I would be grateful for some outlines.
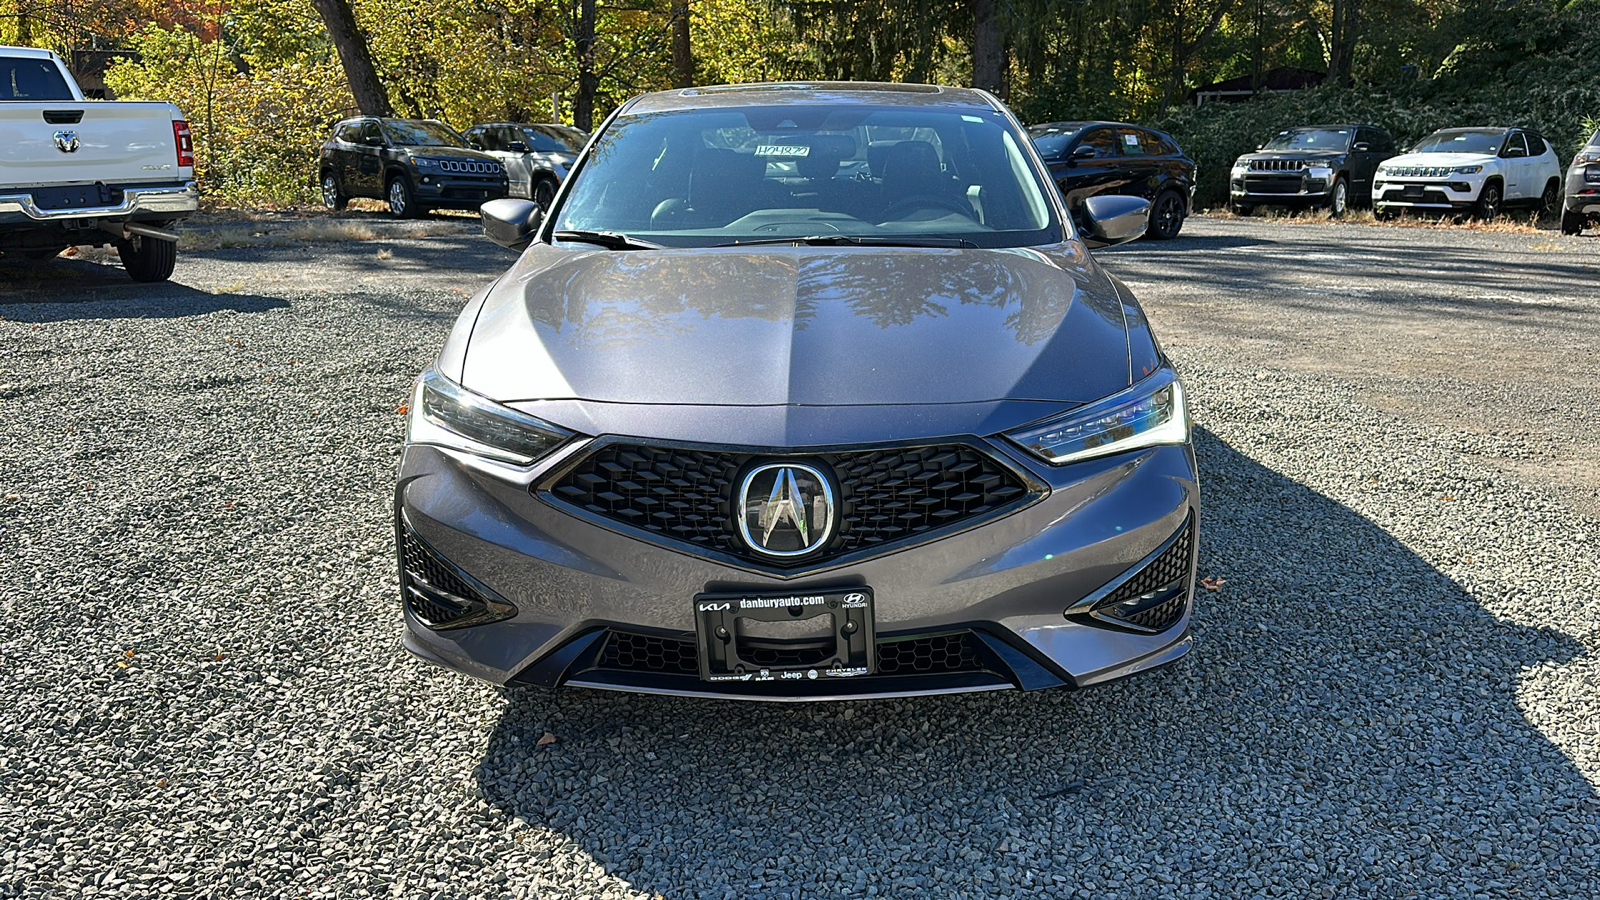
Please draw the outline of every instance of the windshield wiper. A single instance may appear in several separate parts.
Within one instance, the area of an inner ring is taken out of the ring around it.
[[[862,235],[831,234],[745,240],[736,240],[728,244],[715,245],[725,247],[787,244],[817,246],[853,245],[858,246],[954,248],[978,248],[975,242],[961,238],[927,237],[905,237]]]
[[[590,230],[558,230],[553,233],[552,237],[557,240],[590,243],[613,250],[648,249],[664,249],[663,245],[635,238],[619,232]]]

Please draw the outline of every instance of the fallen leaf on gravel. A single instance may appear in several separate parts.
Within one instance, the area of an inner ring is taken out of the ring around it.
[[[124,651],[124,657],[131,658],[135,656],[135,650],[129,649]]]
[[[1226,582],[1221,576],[1212,576],[1200,579],[1201,586],[1210,591],[1218,591]]]
[[[214,655],[214,661],[222,661],[226,657],[220,652]]]
[[[396,406],[396,413],[399,415],[406,415],[408,412],[408,404],[403,403]]]
[[[556,743],[557,739],[553,734],[547,731],[542,734],[540,738],[536,742],[536,747],[544,747]]]
[[[156,786],[159,788],[164,788],[168,786],[168,779],[164,778],[157,779]]]
[[[21,497],[20,494],[12,493],[5,496],[5,500],[8,502],[13,502],[20,501]]]

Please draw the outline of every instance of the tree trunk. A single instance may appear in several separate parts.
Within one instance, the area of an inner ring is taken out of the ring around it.
[[[587,132],[593,128],[594,104],[598,88],[598,76],[596,72],[594,54],[596,17],[596,0],[580,0],[580,12],[574,37],[578,69],[578,83],[573,105],[574,127]]]
[[[323,20],[340,57],[352,94],[361,113],[370,116],[391,116],[392,110],[386,90],[378,78],[366,38],[359,29],[349,0],[310,0]]]
[[[692,50],[689,0],[674,0],[671,7],[672,23],[672,54],[675,74],[674,85],[680,88],[693,86],[695,82],[695,65]]]
[[[974,0],[974,26],[972,52],[972,82],[974,87],[989,91],[999,96],[1003,94],[1005,61],[1003,28],[1000,20],[1001,0]]]

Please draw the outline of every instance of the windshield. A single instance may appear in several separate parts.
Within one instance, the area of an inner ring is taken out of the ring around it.
[[[1024,138],[1003,115],[990,111],[881,107],[858,104],[819,104],[660,112],[622,116],[597,137],[555,219],[555,230],[616,232],[668,246],[708,246],[803,237],[857,237],[867,241],[948,240],[984,247],[1032,246],[1063,239],[1038,176],[1023,150]]]
[[[576,152],[581,150],[588,140],[588,136],[585,132],[570,127],[554,125],[529,125],[522,128],[530,149],[541,152]]]
[[[53,61],[47,59],[10,57],[0,57],[0,101],[71,101],[75,98]]]
[[[1082,129],[1077,127],[1063,128],[1056,126],[1034,126],[1029,128],[1029,133],[1040,155],[1047,160],[1060,159],[1065,153],[1068,146]]]
[[[1449,153],[1496,154],[1505,135],[1502,131],[1449,131],[1436,133],[1424,139],[1413,148],[1412,153]]]
[[[382,124],[390,143],[397,146],[413,146],[466,147],[465,143],[461,136],[447,126],[435,122],[400,120],[384,120]]]
[[[1597,130],[1591,138],[1589,139],[1588,146],[1594,148],[1600,148],[1600,130]]]
[[[1320,150],[1343,151],[1349,148],[1352,131],[1348,129],[1301,129],[1281,132],[1264,145],[1263,149],[1271,151],[1301,151]]]

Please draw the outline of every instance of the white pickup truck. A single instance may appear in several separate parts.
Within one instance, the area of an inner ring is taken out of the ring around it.
[[[0,254],[38,259],[52,257],[69,246],[115,246],[128,274],[137,281],[163,281],[173,274],[177,237],[170,228],[196,211],[198,199],[190,128],[178,108],[168,103],[87,101],[58,56],[48,50],[0,46]]]

